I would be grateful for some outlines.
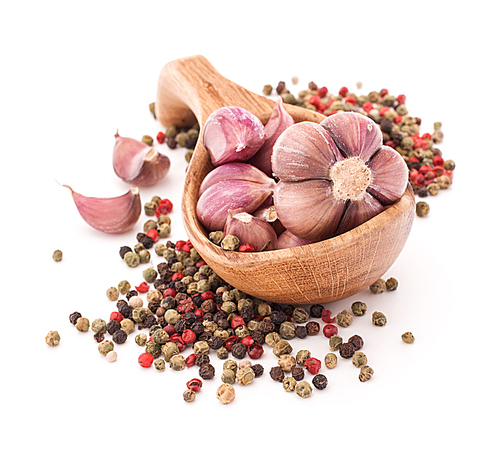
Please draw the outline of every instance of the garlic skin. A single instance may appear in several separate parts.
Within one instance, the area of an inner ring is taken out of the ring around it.
[[[319,125],[309,122],[294,124],[284,131],[275,144],[272,157],[273,172],[279,179],[274,195],[275,206],[280,220],[285,228],[297,237],[314,242],[323,240],[346,232],[363,223],[384,210],[384,206],[394,203],[404,194],[408,180],[408,172],[406,164],[398,152],[387,146],[382,146],[382,135],[378,126],[369,118],[361,114],[350,112],[340,112],[326,118]]]
[[[225,180],[214,184],[204,191],[198,200],[196,209],[198,220],[209,232],[214,231],[223,230],[229,210],[243,209],[241,210],[251,213],[261,206],[264,201],[273,193],[276,184],[273,180],[265,184],[252,182],[243,180]]]
[[[256,252],[276,250],[278,241],[276,234],[273,228],[267,222],[255,217],[248,213],[241,210],[229,210],[224,228],[224,235],[234,235],[239,239],[240,245],[247,243],[254,247]]]
[[[75,192],[69,185],[62,185],[71,191],[73,199],[78,210],[83,219],[91,226],[99,231],[112,234],[116,234],[126,232],[134,226],[140,217],[142,208],[139,190],[137,187],[133,187],[126,193],[120,196],[112,198],[103,198],[87,197]]]
[[[200,187],[200,195],[213,185],[222,181],[229,180],[242,180],[266,185],[270,184],[274,186],[275,181],[267,176],[267,175],[257,168],[247,163],[237,162],[231,162],[219,166],[210,171],[203,180]]]
[[[282,234],[278,236],[278,242],[277,249],[281,249],[290,248],[310,244],[313,243],[307,240],[303,239],[296,236],[286,229]]]
[[[279,97],[276,102],[269,120],[265,126],[266,139],[263,145],[248,162],[261,170],[270,177],[272,177],[272,169],[271,158],[274,144],[275,144],[278,138],[284,130],[295,123],[292,116],[283,108],[283,102],[281,97]]]
[[[244,109],[234,106],[228,106],[217,109],[209,115],[203,129],[203,144],[210,154],[212,165],[217,166],[226,163],[236,161],[247,161],[261,148],[265,141],[266,136],[264,126],[260,120],[252,113]]]
[[[165,177],[170,167],[170,161],[168,157],[158,152],[146,144],[133,138],[121,137],[117,132],[115,135],[115,144],[113,152],[113,168],[117,176],[127,182],[136,186],[145,187],[152,186]]]

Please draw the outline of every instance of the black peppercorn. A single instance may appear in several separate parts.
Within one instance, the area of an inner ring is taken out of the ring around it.
[[[242,343],[235,343],[232,348],[231,352],[234,357],[238,359],[243,359],[245,356],[247,351],[247,347]]]
[[[179,281],[175,281],[173,286],[174,290],[176,290],[177,293],[186,293],[187,287],[184,282]],[[176,294],[176,300],[180,301],[180,296],[179,298]]]
[[[211,349],[216,350],[223,346],[223,340],[221,337],[217,336],[211,336],[207,341]]]
[[[155,314],[156,314],[157,309],[160,308],[160,303],[159,303],[155,301],[152,301],[148,303],[148,307],[154,315]]]
[[[135,290],[130,290],[130,292],[129,290],[125,296],[127,300],[129,300],[133,297],[138,295],[138,292]]]
[[[204,327],[202,322],[200,321],[196,321],[191,325],[190,329],[194,332],[197,337],[203,333],[204,331]]]
[[[326,377],[322,374],[318,374],[313,377],[312,382],[313,385],[316,389],[321,390],[325,389],[327,387],[328,381]]]
[[[132,249],[130,247],[126,246],[122,246],[119,251],[120,256],[123,260],[124,258],[124,257],[127,252],[132,252]]]
[[[205,364],[199,368],[199,375],[202,379],[207,380],[213,379],[215,375],[215,368],[210,364]]]
[[[250,367],[254,372],[256,378],[262,376],[264,371],[264,367],[260,364],[255,364]]]
[[[136,237],[138,242],[140,242],[146,249],[150,249],[154,244],[154,239],[148,236],[144,233],[138,233]]]
[[[280,366],[276,366],[271,368],[270,373],[271,378],[276,381],[281,382],[283,381],[285,375],[283,370]]]
[[[320,326],[318,322],[314,321],[310,321],[306,324],[305,328],[306,327],[307,334],[310,336],[316,335],[320,330]]]
[[[108,322],[106,327],[109,334],[113,335],[115,332],[121,328],[121,326],[119,322],[115,320],[112,320]]]
[[[209,299],[204,301],[200,304],[200,308],[205,314],[208,313],[214,313],[216,310],[216,305],[214,301],[215,300]]]
[[[208,354],[201,353],[197,353],[195,359],[195,364],[200,367],[201,367],[210,363],[210,358]]]
[[[295,332],[296,336],[301,339],[302,339],[306,338],[308,334],[307,332],[307,328],[304,326],[297,326]]]
[[[113,342],[115,342],[117,344],[122,344],[127,340],[127,336],[126,332],[121,329],[115,330],[112,336]]]
[[[101,332],[99,332],[94,334],[94,340],[99,343],[103,341],[104,341],[105,338],[103,333]]]
[[[203,331],[199,336],[198,334],[197,340],[200,341],[207,341],[207,343],[209,339],[212,335],[211,333],[207,331]]]
[[[149,328],[154,324],[156,323],[156,319],[155,315],[151,314],[148,314],[143,322],[145,328]]]
[[[262,333],[267,334],[276,330],[275,328],[275,324],[269,319],[264,319],[259,322],[258,328]]]
[[[188,322],[183,318],[181,318],[175,323],[174,328],[175,326],[175,330],[178,334],[182,334],[189,326]]]
[[[286,314],[281,310],[276,310],[278,311],[272,311],[270,315],[269,316],[270,319],[274,324],[279,325],[287,320]]]
[[[364,343],[363,339],[358,335],[352,335],[348,340],[348,342],[353,344],[355,351],[357,351],[361,349],[363,347]]]
[[[240,315],[246,323],[253,319],[255,313],[254,312],[253,307],[243,307],[240,312]]]
[[[191,327],[192,324],[198,320],[196,315],[191,311],[189,311],[184,314],[183,318],[186,322],[188,325],[188,327]]]
[[[310,316],[314,318],[321,318],[323,309],[324,309],[324,306],[319,304],[312,304],[310,308]]]
[[[346,359],[351,358],[355,352],[355,348],[353,344],[348,342],[346,343],[342,343],[339,347],[339,352],[340,356]]]
[[[175,309],[177,305],[177,303],[173,297],[170,296],[164,297],[161,302],[161,306],[166,309]]]
[[[79,312],[75,312],[71,314],[70,314],[69,318],[70,322],[74,325],[76,325],[77,320],[82,316]]]
[[[265,337],[264,333],[259,330],[257,330],[251,334],[252,338],[253,339],[255,343],[262,345],[265,343]]]
[[[299,381],[303,380],[305,374],[303,368],[297,366],[293,368],[291,372],[292,377],[297,381]]]

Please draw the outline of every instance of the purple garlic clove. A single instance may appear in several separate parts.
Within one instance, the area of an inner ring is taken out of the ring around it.
[[[196,209],[198,218],[202,225],[209,231],[223,230],[229,210],[241,209],[252,214],[274,191],[275,183],[263,184],[241,180],[226,180],[216,183],[203,192],[198,201]]]
[[[113,167],[115,172],[118,177],[127,182],[134,185],[143,187],[152,186],[165,177],[170,167],[170,161],[168,157],[158,152],[146,144],[133,138],[121,137],[117,132],[115,135],[115,144],[113,152]]]
[[[334,235],[340,235],[362,224],[383,211],[383,207],[381,203],[367,192],[365,192],[362,198],[357,200],[350,200],[340,223]]]
[[[272,177],[272,172],[271,157],[274,145],[279,136],[290,126],[294,124],[293,117],[287,113],[283,106],[283,102],[281,97],[279,97],[276,102],[269,120],[265,126],[266,139],[263,145],[249,161],[249,163],[257,167],[270,177]]]
[[[310,244],[313,242],[306,240],[302,239],[296,236],[286,229],[282,234],[278,236],[278,244],[277,249],[281,249],[290,248]]]
[[[274,186],[274,180],[270,178],[258,168],[247,163],[235,162],[232,162],[223,164],[215,168],[206,175],[200,186],[200,195],[211,186],[219,182],[226,180],[241,180],[268,185],[270,184]]]
[[[256,252],[263,251],[269,251],[277,249],[277,237],[275,232],[269,223],[253,216],[246,212],[239,210],[229,210],[224,228],[224,235],[233,235],[237,237],[241,244],[249,244],[254,247]]]
[[[229,106],[220,108],[211,113],[207,120],[203,129],[203,144],[210,154],[212,164],[215,166],[234,161],[247,161],[261,148],[265,141],[265,131],[264,126],[260,120],[252,113],[244,109],[233,106]]]
[[[345,157],[357,157],[364,163],[368,161],[382,145],[383,139],[381,131],[377,124],[365,115],[354,112],[342,112],[344,113],[335,114],[328,117],[319,124],[326,129],[334,141]]]

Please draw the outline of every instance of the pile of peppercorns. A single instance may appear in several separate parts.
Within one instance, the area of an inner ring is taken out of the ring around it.
[[[313,81],[309,83],[308,89],[300,91],[296,98],[287,88],[285,82],[280,81],[275,89],[285,103],[292,104],[321,113],[327,116],[335,114],[340,111],[347,111],[358,112],[368,116],[379,125],[382,132],[384,145],[392,147],[400,153],[409,168],[409,180],[416,195],[422,198],[437,195],[440,190],[447,189],[452,183],[455,163],[452,159],[444,160],[440,149],[435,146],[443,140],[442,123],[435,121],[433,133],[420,134],[421,118],[410,116],[406,105],[406,96],[402,94],[395,96],[389,94],[388,90],[372,91],[366,95],[358,95],[349,91],[347,87],[341,87],[337,94],[328,91],[327,87],[319,87]],[[270,85],[265,85],[263,91],[266,96],[272,95],[274,88]],[[417,214],[423,216],[427,215],[428,211],[419,210]]]

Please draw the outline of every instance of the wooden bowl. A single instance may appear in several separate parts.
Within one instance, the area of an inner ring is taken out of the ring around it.
[[[208,152],[203,146],[201,133],[187,171],[182,202],[183,222],[189,239],[209,266],[228,283],[250,295],[269,301],[280,303],[301,304],[326,303],[349,297],[368,287],[387,271],[399,255],[409,235],[415,214],[415,201],[410,185],[399,201],[359,227],[334,238],[304,246],[274,251],[254,253],[242,253],[225,251],[208,240],[206,231],[197,219],[196,205],[202,180],[213,167]],[[239,106],[252,112],[265,124],[268,120],[275,102],[251,92],[221,76],[203,56],[194,56],[173,61],[164,66],[160,74],[155,109],[157,119],[164,125],[191,126],[196,119],[202,129],[210,113],[223,106]],[[318,113],[291,105],[284,104],[285,109],[290,113],[296,122],[307,121],[321,122],[325,117]]]

